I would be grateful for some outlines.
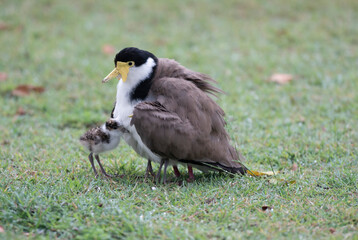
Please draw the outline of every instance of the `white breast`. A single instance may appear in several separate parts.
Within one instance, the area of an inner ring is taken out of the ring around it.
[[[117,96],[117,101],[114,112],[113,117],[123,125],[129,132],[123,134],[123,138],[127,143],[129,145],[141,156],[147,159],[160,163],[160,158],[149,149],[143,142],[138,134],[136,129],[134,125],[131,126],[130,123],[131,119],[130,116],[133,112],[134,107],[138,102],[131,104],[127,99],[123,99],[122,97],[118,99],[119,96]],[[117,85],[120,85],[121,81],[120,83]],[[119,99],[122,101],[118,101]]]
[[[130,102],[130,94],[133,89],[137,86],[138,82],[135,81],[138,79],[145,79],[151,71],[155,63],[153,59],[149,58],[145,64],[140,67],[131,69],[127,77],[127,81],[123,83],[122,79],[118,82],[117,89],[116,103],[115,108],[113,113],[113,117],[123,125],[130,133],[123,134],[123,139],[140,155],[145,158],[156,162],[160,162],[160,157],[153,153],[143,142],[137,132],[134,126],[130,126],[131,116],[135,105],[141,101]]]

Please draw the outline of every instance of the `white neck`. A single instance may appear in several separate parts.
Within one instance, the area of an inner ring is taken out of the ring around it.
[[[131,67],[126,82],[120,80],[117,86],[117,91],[116,104],[115,109],[113,114],[115,119],[121,123],[126,130],[128,130],[128,133],[123,134],[123,139],[139,154],[143,157],[149,159],[156,162],[160,162],[160,158],[155,154],[149,150],[149,149],[142,141],[134,125],[130,126],[131,117],[128,117],[133,114],[133,112],[135,105],[142,100],[131,101],[130,94],[139,83],[147,78],[151,74],[156,63],[153,58],[149,58],[146,63],[138,67]]]
[[[134,67],[130,68],[127,79],[124,83],[121,78],[117,85],[116,104],[114,114],[114,118],[122,120],[124,124],[131,119],[127,117],[132,114],[134,106],[138,103],[138,101],[132,102],[130,100],[130,94],[133,90],[140,82],[144,80],[152,73],[153,69],[156,64],[153,58],[149,58],[145,63],[138,67]]]
[[[144,80],[152,73],[153,69],[153,68],[156,64],[153,58],[148,58],[146,62],[147,63],[145,63],[138,67],[134,67],[130,68],[127,79],[125,83],[125,84],[129,85],[133,85],[135,86],[140,82]]]

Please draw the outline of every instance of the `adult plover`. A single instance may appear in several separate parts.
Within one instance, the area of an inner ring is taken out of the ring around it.
[[[192,166],[203,171],[218,170],[234,173],[242,174],[246,173],[246,168],[241,162],[244,158],[230,143],[230,138],[225,129],[224,111],[220,107],[208,94],[216,95],[222,91],[210,84],[215,81],[207,75],[193,71],[184,67],[174,60],[156,57],[150,52],[131,47],[121,50],[114,58],[115,69],[101,81],[106,82],[113,78],[118,77],[119,81],[117,87],[116,103],[113,112],[113,118],[122,123],[127,132],[123,134],[123,139],[141,156],[155,162],[160,163],[157,179],[159,178],[162,167],[164,164],[164,173],[163,180],[166,181],[166,171],[168,165],[184,164],[188,166],[189,180],[194,180]]]

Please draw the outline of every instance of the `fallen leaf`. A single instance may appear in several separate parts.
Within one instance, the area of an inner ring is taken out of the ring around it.
[[[73,202],[72,201],[72,206],[76,209],[78,209],[77,205]]]
[[[262,210],[263,212],[268,211],[272,211],[273,209],[273,207],[265,205],[263,207],[262,205]]]
[[[0,30],[5,30],[9,28],[9,25],[4,22],[0,22]]]
[[[289,82],[293,79],[293,75],[289,74],[280,73],[276,73],[272,75],[269,79],[269,81],[274,82],[280,84],[285,84]]]
[[[0,233],[4,233],[5,231],[3,227],[1,225],[0,227]]]
[[[112,45],[106,44],[104,46],[103,44],[102,51],[103,53],[109,55],[113,55],[115,53],[115,49]]]
[[[29,95],[32,92],[37,93],[41,93],[45,91],[44,87],[39,86],[23,85],[19,85],[12,91],[12,95],[20,97]]]
[[[268,171],[264,172],[260,172],[251,170],[247,170],[247,173],[252,176],[273,176],[279,173],[279,172]]]
[[[292,167],[291,168],[292,171],[297,171],[298,167],[297,163],[293,163]]]
[[[8,77],[8,75],[6,73],[2,72],[0,72],[0,82],[6,81]]]
[[[16,112],[15,115],[20,116],[26,115],[28,113],[21,107],[19,107]]]
[[[337,231],[333,228],[330,228],[329,230],[331,234],[333,234]]]

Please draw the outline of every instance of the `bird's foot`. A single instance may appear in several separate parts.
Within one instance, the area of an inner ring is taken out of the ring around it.
[[[146,180],[149,176],[150,175],[155,178],[155,173],[154,175],[153,169],[151,164],[151,160],[148,160],[147,166],[145,174],[145,178]]]
[[[113,175],[107,174],[103,167],[101,163],[98,155],[95,155],[95,157],[100,167],[101,171],[103,175],[109,178],[123,178],[125,175],[124,174],[120,175],[119,174]]]
[[[193,182],[194,182],[195,178],[193,172],[192,166],[190,165],[188,165],[188,171],[189,179],[188,177],[187,182],[190,182],[188,183]]]
[[[181,175],[179,171],[177,166],[175,165],[173,165],[173,167],[174,173],[176,177],[180,177]]]
[[[189,177],[188,179],[187,177],[187,182],[191,183],[195,181],[195,178],[193,177]]]

